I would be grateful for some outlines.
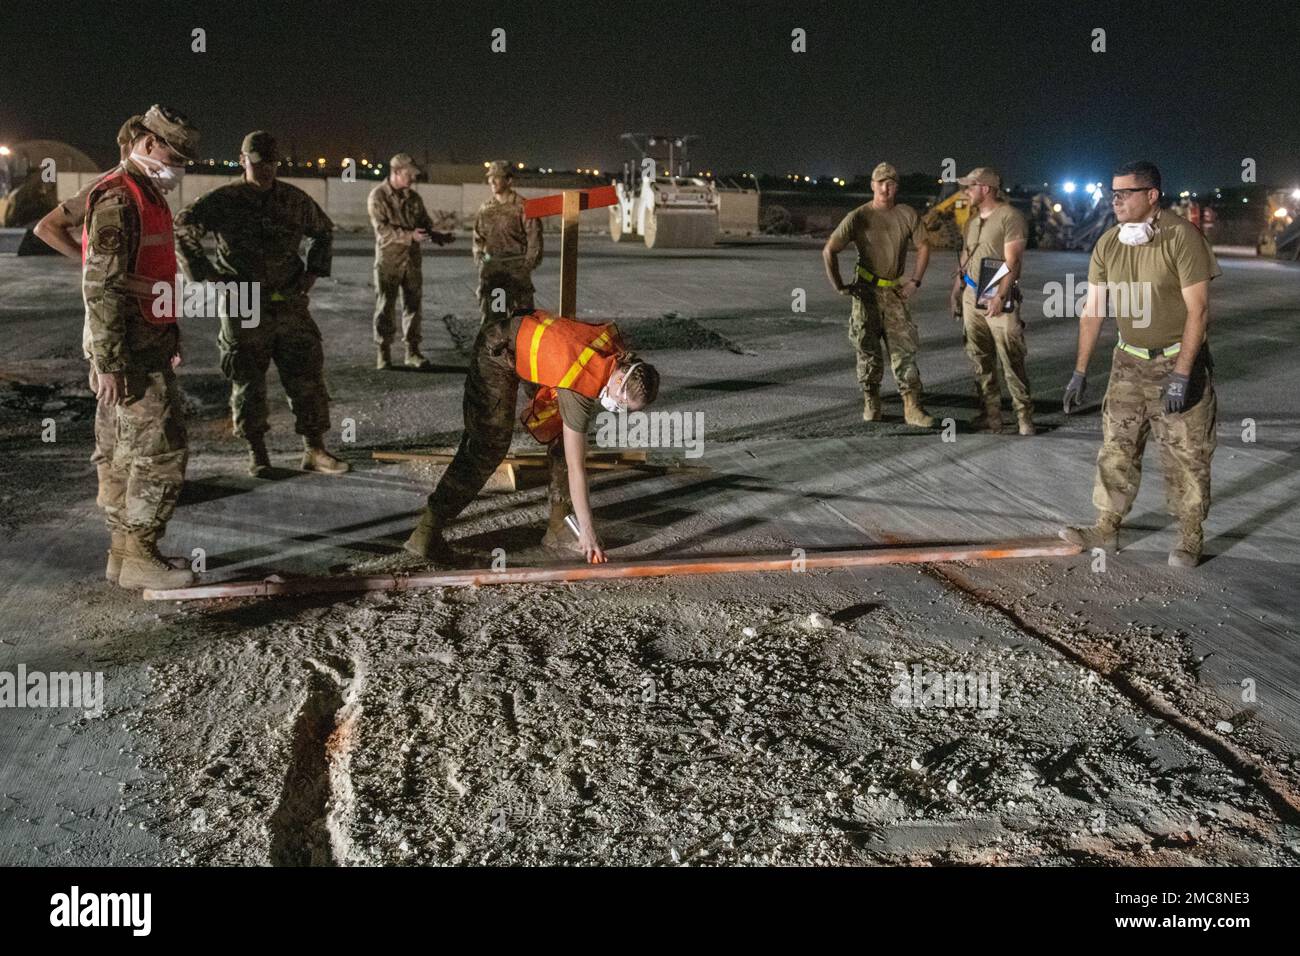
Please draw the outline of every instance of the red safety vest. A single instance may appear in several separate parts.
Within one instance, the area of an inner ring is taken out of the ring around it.
[[[568,388],[588,398],[597,398],[615,370],[619,356],[624,350],[617,326],[612,323],[594,325],[537,310],[523,317],[516,339],[516,371],[521,379],[541,385],[520,420],[537,441],[546,445],[561,435],[563,424],[559,414],[557,388]]]
[[[162,315],[156,315],[154,310],[155,296],[152,291],[156,283],[163,282],[170,288],[174,287],[177,273],[177,263],[173,233],[173,217],[167,203],[152,190],[145,190],[124,168],[120,167],[97,181],[87,200],[88,211],[105,191],[116,186],[124,186],[135,206],[141,227],[135,258],[129,268],[132,278],[143,281],[130,283],[134,287],[139,287],[140,291],[131,291],[139,306],[142,318],[155,325],[175,324],[179,304],[171,293],[167,298],[170,304],[161,309]],[[83,267],[88,255],[90,214],[83,224],[82,247]]]

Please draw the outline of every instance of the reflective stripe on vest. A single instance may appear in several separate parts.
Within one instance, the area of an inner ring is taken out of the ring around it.
[[[177,264],[170,207],[145,190],[125,169],[120,168],[98,180],[87,202],[88,211],[103,192],[117,185],[124,186],[134,205],[140,225],[135,257],[129,268],[130,275],[126,284],[127,292],[136,300],[143,320],[156,325],[174,324],[179,303],[175,302],[172,295],[177,273]],[[156,297],[152,290],[159,281],[169,289],[161,315],[155,314]],[[83,267],[88,255],[90,246],[90,218],[88,214],[83,224],[82,247]]]
[[[516,373],[523,379],[539,385],[532,401],[521,416],[521,421],[536,440],[546,445],[561,435],[564,426],[558,410],[558,388],[567,388],[591,399],[597,398],[615,369],[623,345],[615,324],[595,325],[557,316],[538,310],[523,316],[516,336],[515,355]]]

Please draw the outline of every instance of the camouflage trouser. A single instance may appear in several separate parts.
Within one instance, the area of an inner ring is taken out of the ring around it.
[[[124,491],[114,477],[112,470],[112,461],[116,439],[116,408],[97,401],[94,425],[94,438],[95,446],[90,460],[96,467],[98,483],[97,505],[102,508],[106,508],[109,502],[120,499]],[[89,386],[92,393],[98,392],[98,375],[92,363],[89,373]]]
[[[967,288],[962,298],[965,350],[973,366],[979,403],[985,407],[1001,405],[1001,393],[998,381],[999,370],[1016,412],[1032,413],[1032,401],[1026,367],[1027,350],[1024,335],[1025,326],[1018,307],[1012,312],[990,317],[975,307],[976,299],[973,291]]]
[[[1138,358],[1116,348],[1102,413],[1103,437],[1093,494],[1094,505],[1101,510],[1127,515],[1139,491],[1144,451],[1149,435],[1155,435],[1164,474],[1167,506],[1170,515],[1190,521],[1204,521],[1210,506],[1211,461],[1216,444],[1216,397],[1213,386],[1208,348],[1202,348],[1189,383],[1187,408],[1179,414],[1165,414],[1160,393],[1178,358],[1172,355],[1151,360]]]
[[[329,428],[329,398],[324,378],[324,358],[320,332],[310,315],[306,295],[278,303],[263,296],[259,324],[245,329],[238,318],[222,317],[219,339],[220,361],[222,372],[232,385],[230,402],[235,436],[252,439],[268,431],[266,373],[273,360],[295,417],[295,432],[311,439],[320,438]]]
[[[169,370],[152,372],[127,370],[125,374],[126,398],[117,406],[98,405],[95,423],[96,447],[92,459],[101,477],[97,502],[104,511],[109,531],[160,537],[174,511],[183,484],[188,455],[183,406],[173,371]],[[97,388],[97,374],[91,371],[91,389]]]
[[[516,419],[516,405],[520,381],[515,369],[514,336],[520,321],[496,322],[481,328],[471,355],[463,402],[464,431],[455,456],[427,501],[438,527],[444,525],[462,512],[475,497],[508,453]],[[551,442],[547,449],[550,469],[549,499],[553,511],[560,508],[570,509],[567,471],[562,438]],[[530,391],[536,387],[527,382]]]
[[[492,269],[486,266],[480,267],[478,297],[481,313],[481,328],[492,322],[508,319],[518,309],[532,310],[534,306],[534,287],[527,269],[521,265],[505,269]],[[497,289],[503,290],[504,295],[496,294]]]
[[[421,339],[422,269],[421,259],[416,256],[404,256],[395,260],[376,259],[374,277],[376,289],[376,306],[374,316],[374,340],[378,345],[387,346],[392,342],[395,333],[394,314],[399,294],[402,306],[402,336],[408,349],[417,349]]]
[[[922,386],[915,359],[919,346],[918,331],[905,302],[896,287],[870,287],[853,296],[849,332],[849,337],[855,348],[857,377],[863,390],[878,389],[883,379],[884,363],[881,340],[888,349],[899,394],[914,392],[919,396]]]

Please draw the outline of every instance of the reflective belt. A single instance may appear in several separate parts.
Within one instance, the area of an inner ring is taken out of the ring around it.
[[[291,301],[292,297],[279,292],[273,292],[270,297],[270,301],[275,302],[284,302]]]
[[[1163,349],[1147,349],[1131,345],[1120,339],[1118,343],[1119,349],[1133,356],[1147,360],[1152,360],[1157,358],[1175,355],[1181,350],[1181,341]]]
[[[899,284],[899,280],[891,280],[881,278],[872,273],[863,266],[858,264],[855,271],[858,277],[871,284],[881,287],[891,287]]]

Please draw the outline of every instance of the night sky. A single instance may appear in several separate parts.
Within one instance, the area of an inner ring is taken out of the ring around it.
[[[71,142],[105,164],[114,156],[113,135],[123,119],[157,101],[187,112],[203,132],[203,155],[234,159],[243,132],[266,127],[302,157],[353,155],[382,161],[400,148],[438,161],[475,162],[500,157],[534,166],[613,168],[627,158],[618,135],[628,130],[701,134],[696,169],[857,176],[885,157],[905,172],[934,171],[951,155],[962,172],[987,161],[1012,182],[1106,179],[1114,164],[1137,157],[1153,159],[1165,171],[1166,191],[1239,182],[1242,158],[1257,160],[1259,182],[1288,187],[1300,181],[1300,3],[854,3],[504,2],[441,0],[426,2],[121,3],[8,3],[0,30],[0,143],[47,137]],[[792,28],[807,30],[808,53],[790,52]],[[190,52],[192,28],[207,29],[207,53]],[[1090,52],[1092,28],[1107,29],[1107,53]],[[506,29],[507,53],[488,49],[494,27]]]

